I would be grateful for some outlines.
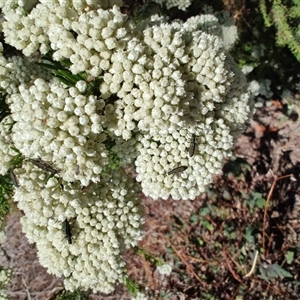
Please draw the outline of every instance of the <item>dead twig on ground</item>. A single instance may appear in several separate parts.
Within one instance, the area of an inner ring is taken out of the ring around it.
[[[170,247],[171,246],[173,250],[180,259],[185,265],[187,268],[187,270],[191,272],[197,280],[203,287],[207,287],[207,283],[206,283],[200,279],[198,275],[197,275],[193,269],[193,268],[183,257],[174,246],[170,243]]]
[[[229,259],[226,253],[226,249],[223,249],[223,256],[225,260],[226,264],[228,268],[228,269],[232,275],[239,283],[243,284],[242,281],[236,273],[231,266],[230,260]]]
[[[257,263],[258,257],[259,252],[256,250],[255,255],[253,261],[252,267],[250,271],[243,277],[245,278],[250,277],[253,273],[255,269]]]
[[[262,243],[264,254],[267,255],[266,248],[265,249],[266,229],[266,225],[267,215],[269,203],[275,188],[277,181],[290,177],[292,174],[285,175],[278,177],[276,175],[275,176],[271,170],[274,180],[272,184],[269,192],[267,198],[265,205],[264,212],[263,220],[262,237]]]

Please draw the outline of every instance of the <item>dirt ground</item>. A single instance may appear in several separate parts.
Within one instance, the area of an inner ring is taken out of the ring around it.
[[[142,199],[146,209],[145,237],[139,246],[153,256],[160,257],[173,266],[173,271],[169,277],[160,275],[153,264],[142,255],[138,255],[132,250],[126,254],[128,275],[146,289],[150,299],[210,299],[203,297],[205,291],[217,296],[217,299],[234,299],[243,290],[244,295],[248,295],[246,299],[272,299],[263,297],[272,295],[276,299],[297,299],[297,291],[283,280],[265,281],[253,274],[250,279],[242,277],[251,268],[252,258],[246,258],[247,263],[243,268],[232,253],[244,246],[243,231],[249,223],[258,231],[263,227],[262,232],[253,234],[257,248],[261,252],[258,265],[272,262],[284,266],[284,253],[289,249],[294,249],[299,241],[300,231],[299,168],[300,125],[298,118],[297,108],[293,111],[287,104],[277,100],[269,100],[263,107],[259,108],[245,131],[238,140],[235,147],[235,166],[239,161],[244,171],[242,175],[236,176],[237,172],[232,171],[232,160],[225,163],[223,175],[215,178],[214,184],[209,187],[207,193],[199,196],[195,201],[182,201]],[[0,266],[13,268],[14,274],[6,292],[11,299],[49,299],[62,289],[62,281],[48,274],[44,268],[40,266],[34,245],[30,245],[22,232],[19,220],[21,213],[16,210],[9,215],[6,228],[7,240],[1,245]],[[248,199],[242,196],[252,191],[259,192],[266,198],[270,196],[269,205],[259,209],[250,210],[247,203]],[[117,287],[115,293],[108,295],[90,295],[89,299],[131,299],[123,287]],[[299,278],[300,260],[297,256],[288,270],[293,275],[295,280]],[[238,235],[233,240],[223,235],[229,223]],[[203,218],[203,208],[219,208],[207,214]],[[203,219],[211,224],[210,230],[203,229]],[[220,215],[221,210],[229,213],[223,220]],[[205,246],[192,242],[196,239],[201,239]],[[270,191],[275,178],[274,191],[271,196]],[[289,298],[283,298],[288,292]]]

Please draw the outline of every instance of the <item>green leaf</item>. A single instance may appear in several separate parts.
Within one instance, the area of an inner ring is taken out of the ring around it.
[[[123,275],[124,284],[129,292],[134,295],[136,295],[138,293],[139,289],[139,287],[137,283],[129,278],[126,274],[124,277]]]
[[[249,207],[251,211],[252,212],[255,206],[261,209],[264,208],[266,201],[264,197],[261,193],[255,192],[251,192],[251,194],[249,195],[243,195],[246,196],[244,197],[249,199],[246,203]]]
[[[287,271],[282,268],[282,267],[277,264],[274,264],[270,266],[273,267],[275,273],[276,272],[278,276],[279,277],[284,277],[293,278],[293,275]]]
[[[261,274],[257,277],[259,277],[267,281],[274,278],[293,278],[293,275],[287,271],[277,264],[267,265],[269,264],[262,264],[259,269]]]
[[[250,226],[249,225],[246,229],[246,235],[245,237],[248,242],[248,243],[253,244],[254,242],[253,230],[255,229]]]
[[[205,227],[207,230],[212,231],[213,230],[213,226],[212,225],[209,221],[206,220],[202,220],[201,222],[204,228]]]
[[[198,236],[197,241],[199,245],[199,246],[203,246],[204,242],[201,238],[200,239]]]
[[[294,252],[292,251],[288,251],[285,255],[286,260],[288,264],[291,264],[293,262],[294,258]]]
[[[197,223],[198,219],[198,215],[194,214],[190,217],[190,222],[191,224],[196,223]]]
[[[10,200],[12,199],[13,189],[13,188],[10,176],[7,174],[5,175],[0,175],[0,222],[1,224],[1,219],[7,214],[9,210]]]
[[[55,61],[53,60],[52,55],[50,52],[43,57],[42,56],[42,60],[50,63],[41,62],[36,64],[47,69],[51,69],[54,76],[58,78],[58,80],[67,85],[68,86],[75,86],[76,83],[81,80],[86,80],[86,77],[84,73],[72,74],[72,73],[69,69],[71,63],[69,60]]]
[[[23,156],[21,152],[16,148],[12,146],[10,148],[17,153],[10,162],[10,164],[12,167],[16,167],[20,166],[23,160]]]
[[[211,211],[210,208],[206,207],[204,208],[202,208],[200,214],[201,216],[205,216],[209,214],[210,214]]]
[[[35,63],[38,65],[45,68],[55,70],[58,68],[52,64],[44,63]]]
[[[256,206],[260,208],[260,209],[264,208],[264,207],[266,203],[266,201],[262,195],[262,194],[259,193],[259,196],[256,198],[255,199]]]

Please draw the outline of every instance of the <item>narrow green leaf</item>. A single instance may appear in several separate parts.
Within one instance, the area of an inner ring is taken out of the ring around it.
[[[276,272],[279,278],[280,277],[285,277],[292,278],[293,276],[292,274],[285,270],[280,266],[278,264],[274,264],[270,266],[273,268],[274,272]]]
[[[40,66],[48,69],[57,70],[57,67],[51,64],[43,63],[35,63]]]
[[[286,260],[288,264],[291,264],[293,262],[294,258],[294,252],[292,251],[288,251],[285,255]]]

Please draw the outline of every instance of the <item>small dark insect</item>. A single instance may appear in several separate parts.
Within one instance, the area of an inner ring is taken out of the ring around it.
[[[80,173],[80,169],[79,165],[76,165],[75,170],[75,175],[79,175]]]
[[[95,182],[90,182],[87,186],[83,186],[81,190],[84,194],[85,193],[89,191],[91,187],[94,183]]]
[[[19,182],[14,172],[12,171],[14,170],[9,170],[9,172],[13,185],[18,188],[20,187]]]
[[[177,167],[171,170],[167,173],[169,175],[185,171],[188,167],[189,166],[181,166]]]
[[[39,168],[47,171],[54,175],[58,174],[60,171],[54,168],[50,165],[45,162],[41,159],[40,158],[36,159],[33,159],[29,158],[28,160],[33,164]]]
[[[194,155],[196,146],[196,136],[197,135],[193,134],[191,140],[189,148],[189,156],[192,157]]]
[[[72,244],[72,233],[70,224],[68,220],[66,218],[66,220],[62,222],[62,228],[64,232],[66,238],[68,242],[68,244]]]

